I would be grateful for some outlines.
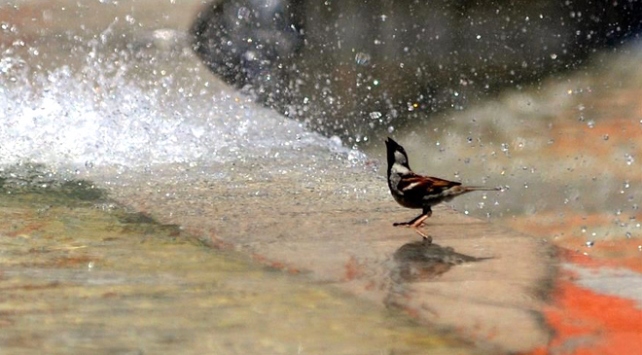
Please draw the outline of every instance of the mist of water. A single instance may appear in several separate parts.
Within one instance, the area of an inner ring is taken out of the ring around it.
[[[114,44],[102,45],[90,42],[83,53],[86,59],[82,63],[47,66],[37,64],[27,55],[20,54],[11,48],[5,49],[0,64],[0,114],[3,118],[0,133],[0,164],[14,164],[28,162],[42,163],[52,166],[86,166],[119,165],[133,167],[147,167],[153,164],[227,162],[250,159],[277,158],[284,161],[296,159],[301,149],[321,150],[346,159],[360,159],[360,154],[342,147],[339,140],[325,138],[308,130],[300,123],[283,117],[252,103],[250,99],[220,84],[186,51],[168,57],[165,62],[154,63],[151,56],[140,55],[133,49],[113,48]],[[172,65],[183,66],[183,70],[171,71],[165,69]]]

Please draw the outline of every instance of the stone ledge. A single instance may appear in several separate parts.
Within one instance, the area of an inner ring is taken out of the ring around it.
[[[387,194],[384,181],[372,173],[354,169],[349,174],[328,174],[328,184],[316,185],[313,192],[298,187],[298,176],[279,177],[261,185],[260,196],[252,193],[256,186],[235,185],[234,197],[230,200],[226,182],[209,181],[176,183],[160,174],[151,173],[152,180],[144,184],[130,183],[128,187],[110,184],[111,193],[118,201],[149,214],[163,223],[177,223],[215,247],[232,248],[250,255],[263,264],[296,273],[304,273],[317,282],[331,283],[342,290],[385,307],[399,308],[422,321],[454,329],[467,338],[511,352],[524,352],[545,344],[550,336],[539,314],[554,271],[555,264],[550,246],[533,238],[458,213],[444,206],[438,206],[424,228],[434,239],[436,254],[421,244],[420,238],[410,229],[392,227],[392,221],[408,219],[416,212],[398,207]],[[343,180],[354,182],[370,192],[358,198],[338,192]],[[416,249],[419,260],[392,257],[403,247]],[[162,191],[172,191],[173,197],[169,200]],[[465,262],[467,257],[480,258],[475,262]],[[237,163],[235,171],[244,171]]]

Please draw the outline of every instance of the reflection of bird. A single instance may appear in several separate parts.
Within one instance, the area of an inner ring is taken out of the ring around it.
[[[440,246],[432,243],[427,239],[422,239],[424,240],[405,244],[394,252],[393,259],[396,264],[392,274],[393,280],[398,283],[405,282],[411,282],[432,279],[446,272],[453,266],[471,262],[476,262],[493,258],[487,257],[479,258],[455,252],[453,248]]]
[[[419,216],[407,222],[398,222],[393,224],[393,226],[406,226],[413,227],[417,233],[427,239],[431,238],[418,229],[425,220],[432,215],[431,207],[445,201],[450,201],[455,197],[473,191],[484,191],[499,190],[499,188],[475,187],[462,186],[460,182],[455,182],[433,177],[419,175],[413,172],[409,166],[407,154],[403,147],[390,138],[386,140],[388,166],[387,173],[388,185],[391,193],[395,200],[401,205],[408,208],[418,209],[421,208],[422,212]]]

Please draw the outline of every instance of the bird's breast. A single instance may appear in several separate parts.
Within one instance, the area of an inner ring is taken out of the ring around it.
[[[423,208],[424,204],[421,200],[413,199],[406,198],[402,195],[397,194],[393,193],[393,196],[396,202],[400,204],[402,206],[408,208],[416,209]]]

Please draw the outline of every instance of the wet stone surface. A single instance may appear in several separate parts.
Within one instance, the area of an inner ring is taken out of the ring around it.
[[[418,324],[403,316],[386,311],[375,305],[347,297],[333,288],[310,282],[308,278],[294,276],[263,267],[238,253],[210,249],[175,225],[161,224],[146,215],[130,211],[107,199],[81,199],[58,188],[21,187],[4,185],[0,199],[2,222],[0,232],[0,328],[0,347],[3,353],[27,353],[47,349],[48,353],[90,352],[95,354],[138,353],[230,354],[249,353],[292,354],[297,353],[320,354],[390,353],[421,354],[428,350],[436,354],[476,354],[483,353],[444,331]]]
[[[239,163],[221,179],[212,178],[223,166],[198,166],[198,174],[185,175],[178,172],[189,168],[175,165],[152,171],[143,178],[120,172],[118,179],[109,179],[109,173],[100,174],[99,184],[106,186],[115,199],[168,223],[177,223],[212,247],[241,251],[263,264],[295,274],[302,274],[311,280],[326,283],[381,307],[391,307],[423,322],[453,329],[468,339],[473,339],[480,349],[525,351],[546,342],[549,334],[536,315],[542,305],[555,265],[551,250],[547,245],[529,237],[507,231],[482,221],[468,218],[442,206],[436,208],[425,229],[443,249],[438,249],[433,280],[398,277],[432,268],[430,260],[412,265],[398,264],[410,248],[417,248],[417,235],[412,229],[391,226],[393,221],[407,218],[415,212],[398,207],[390,197],[384,179],[365,168],[347,167],[341,159],[323,159],[324,176],[306,174],[304,166],[320,172],[319,163],[300,159],[293,169],[284,174],[270,174],[261,166],[271,166],[269,160],[262,160],[261,164]],[[471,258],[480,259],[479,262],[463,262]],[[430,253],[423,253],[424,258],[431,259]],[[428,250],[440,248],[429,245]],[[410,271],[402,270],[409,265]]]
[[[425,229],[446,254],[488,259],[458,264],[440,261],[432,279],[400,279],[397,256],[419,241],[414,231],[392,227],[392,222],[416,217],[416,212],[399,207],[389,195],[384,178],[373,171],[376,164],[357,152],[305,129],[302,125],[251,103],[251,99],[220,83],[186,47],[153,39],[163,27],[187,29],[186,20],[178,26],[170,15],[157,22],[115,20],[133,14],[144,19],[147,7],[112,6],[101,18],[102,3],[87,7],[52,6],[48,16],[32,16],[33,7],[16,7],[14,38],[7,44],[2,83],[11,90],[0,90],[7,123],[0,132],[7,143],[0,146],[4,163],[45,162],[50,172],[34,186],[57,184],[73,193],[56,193],[61,198],[85,196],[92,207],[85,209],[63,202],[60,208],[40,192],[22,205],[7,201],[5,230],[1,235],[9,253],[1,274],[6,285],[4,344],[17,349],[91,350],[95,352],[266,353],[423,353],[434,344],[435,353],[526,351],[547,342],[550,336],[539,315],[555,264],[547,244],[479,220],[470,219],[443,206],[436,208]],[[103,189],[118,205],[93,202]],[[80,18],[63,29],[48,18]],[[120,204],[137,213],[116,218]],[[167,14],[177,14],[175,8],[165,3]],[[471,342],[474,350],[462,344],[456,337]],[[430,335],[434,327],[448,334]]]

